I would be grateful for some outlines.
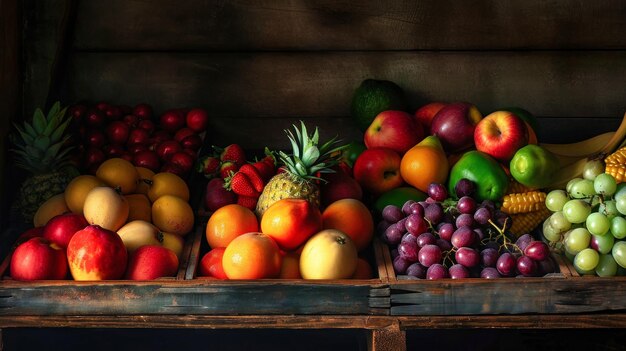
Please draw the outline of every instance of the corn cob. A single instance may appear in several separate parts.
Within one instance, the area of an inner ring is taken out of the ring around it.
[[[539,209],[545,208],[546,193],[539,191],[531,191],[529,192],[508,194],[504,196],[501,211],[510,214],[526,213],[541,210]]]
[[[626,175],[625,177],[626,169],[626,147],[622,147],[613,153],[608,156],[604,159],[605,165],[605,173],[612,175],[615,179],[617,183],[620,183],[626,181]]]
[[[518,182],[514,179],[510,179],[506,194],[521,193],[529,192],[535,190],[537,190],[536,189],[526,186]]]
[[[523,213],[512,214],[511,216],[512,224],[509,232],[515,236],[518,237],[524,234],[529,233],[550,216],[552,212],[548,208],[543,205],[543,207],[537,210],[531,212]]]

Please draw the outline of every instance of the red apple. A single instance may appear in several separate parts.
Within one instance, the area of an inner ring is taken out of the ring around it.
[[[86,141],[87,146],[95,147],[96,148],[100,148],[105,145],[106,141],[106,137],[104,133],[100,130],[96,129],[90,129],[85,132],[84,137],[85,143]]]
[[[106,129],[106,134],[110,143],[118,145],[124,145],[128,139],[130,128],[128,125],[121,121],[114,121],[109,123]]]
[[[11,258],[10,267],[10,275],[13,279],[20,280],[38,280],[53,279],[57,280],[66,278],[68,270],[66,256],[63,248],[41,237],[34,237],[19,245],[14,251]]]
[[[48,221],[44,228],[43,237],[52,242],[65,249],[73,235],[78,231],[84,229],[89,224],[82,214],[70,213],[65,213],[54,217]]]
[[[486,153],[501,162],[508,163],[518,149],[528,144],[529,136],[525,121],[511,112],[507,111],[496,111],[483,118],[476,126],[474,134],[474,142],[477,150]]]
[[[353,168],[354,179],[366,190],[376,195],[380,194],[400,186],[404,182],[400,174],[401,156],[394,150],[387,148],[375,148],[371,149],[367,149],[360,154],[355,161]]]
[[[169,132],[174,132],[180,129],[185,126],[185,119],[186,117],[180,109],[176,109],[174,110],[169,110],[163,113],[160,118],[159,122],[160,127],[164,130],[171,131]]]
[[[106,116],[108,120],[118,120],[122,118],[122,112],[121,107],[113,105],[109,105],[104,111]]]
[[[475,127],[482,118],[480,111],[472,104],[464,102],[457,102],[446,105],[433,117],[430,132],[439,138],[446,152],[451,153],[469,148],[474,144],[474,131]]]
[[[21,233],[16,240],[16,241],[15,245],[19,245],[35,237],[43,237],[43,231],[45,226],[41,226],[37,227],[34,227],[27,230]]]
[[[167,162],[161,166],[160,172],[167,172],[175,174],[181,177],[185,177],[186,176],[186,172],[178,165],[170,162]]]
[[[222,264],[222,260],[225,248],[213,248],[203,256],[200,262],[199,271],[199,276],[209,277],[213,277],[219,279],[228,279],[224,271]]]
[[[87,125],[93,127],[100,127],[104,124],[105,120],[105,117],[103,112],[97,109],[92,109],[88,110],[84,117],[84,120]]]
[[[417,109],[414,115],[414,120],[418,123],[422,125],[425,131],[430,131],[432,120],[437,113],[444,107],[447,105],[442,102],[431,102]]]
[[[73,117],[74,121],[81,121],[86,113],[87,113],[87,106],[86,106],[82,104],[77,104],[79,105],[74,105],[69,108],[68,110],[68,114]]]
[[[141,151],[150,150],[148,146],[149,145],[141,144],[131,144],[133,145],[128,145],[127,149],[130,154],[134,155]]]
[[[106,155],[101,149],[93,147],[89,147],[91,148],[86,149],[83,157],[83,164],[85,168],[89,168],[93,166],[99,166],[106,159]]]
[[[217,177],[211,179],[207,184],[205,190],[204,201],[204,205],[205,209],[212,212],[226,205],[236,203],[237,199],[237,195],[232,191],[230,191],[224,188],[224,179]]]
[[[104,112],[110,105],[106,102],[97,102],[95,106],[97,110],[102,111]]]
[[[350,198],[362,200],[363,194],[361,186],[349,173],[353,173],[347,164],[348,170],[346,170],[341,166],[336,167],[334,173],[326,173],[322,175],[322,178],[327,181],[320,186],[320,195],[322,204],[326,206],[340,199]]]
[[[142,119],[144,120],[139,120],[137,124],[137,127],[145,130],[150,134],[151,134],[155,131],[156,127],[153,121],[148,119]]]
[[[186,137],[180,141],[180,142],[183,147],[183,148],[190,149],[196,151],[200,149],[202,145],[203,142],[200,136],[196,134],[194,134]]]
[[[152,107],[148,104],[144,103],[140,103],[133,108],[132,113],[134,115],[138,117],[142,120],[149,120],[151,119],[153,115],[153,111]]]
[[[388,110],[380,113],[376,116],[364,134],[364,142],[367,148],[383,147],[392,149],[401,155],[424,138],[424,131],[422,126],[415,123],[412,116],[403,111],[392,110]]]
[[[159,170],[161,166],[161,162],[159,157],[154,151],[150,150],[144,150],[138,152],[134,154],[132,162],[135,166],[147,168],[155,172]]]
[[[193,135],[196,133],[191,129],[186,127],[184,127],[175,132],[173,139],[179,142],[183,142],[181,141],[188,136]]]
[[[133,145],[140,144],[145,145],[149,144],[150,140],[150,135],[148,131],[144,129],[140,128],[135,128],[131,130],[130,131],[127,140],[127,145]]]
[[[123,117],[122,121],[132,128],[136,127],[139,121],[139,117],[136,116],[132,114],[128,114]]]
[[[201,108],[196,108],[189,111],[186,116],[186,124],[189,128],[198,133],[205,131],[208,127],[208,123],[209,121],[207,111]]]
[[[186,152],[183,150],[173,154],[170,158],[169,161],[170,162],[177,165],[181,167],[185,173],[189,172],[193,167],[194,163],[194,157],[190,155]]]
[[[67,257],[71,274],[75,280],[106,280],[121,279],[124,275],[126,269],[128,257],[127,250],[121,238],[117,233],[101,227],[97,225],[90,225],[75,233],[68,245],[67,250]]]
[[[163,141],[159,144],[157,146],[155,150],[158,156],[163,160],[168,160],[176,153],[182,151],[182,146],[176,140],[170,139],[172,140],[167,140]]]
[[[163,277],[175,277],[178,270],[179,261],[173,250],[157,245],[145,245],[136,249],[130,257],[126,274],[126,279],[135,280],[152,280]]]

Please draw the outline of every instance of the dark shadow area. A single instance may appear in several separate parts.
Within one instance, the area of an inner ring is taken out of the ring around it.
[[[355,351],[367,350],[366,340],[368,333],[364,330],[342,329],[325,330],[237,329],[220,330],[202,329],[100,329],[24,328],[3,330],[4,351],[46,350],[81,351],[131,351],[148,350],[152,351],[167,350],[209,350],[213,351],[232,350],[312,351],[317,350],[334,351],[332,350]]]

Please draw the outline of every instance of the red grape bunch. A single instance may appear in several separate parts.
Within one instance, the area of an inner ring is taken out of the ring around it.
[[[507,231],[511,224],[511,217],[499,210],[493,201],[485,200],[479,203],[473,196],[475,185],[471,180],[463,179],[455,187],[455,198],[450,197],[444,184],[433,183],[428,186],[428,198],[424,201],[407,200],[402,207],[387,205],[382,212],[382,219],[378,224],[378,230],[382,238],[391,248],[394,270],[397,275],[425,279],[495,278],[521,276],[540,276],[557,271],[557,266],[550,254],[550,248],[544,241],[535,240],[529,233],[513,239]]]

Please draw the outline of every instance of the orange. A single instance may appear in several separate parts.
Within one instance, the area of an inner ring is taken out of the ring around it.
[[[321,230],[322,226],[322,217],[319,208],[306,200],[289,198],[280,200],[269,207],[264,213],[261,219],[261,231],[274,239],[283,250],[288,251],[294,250],[305,242],[311,236]]]
[[[405,153],[402,158],[400,168],[400,173],[403,179],[408,183],[421,191],[426,192],[431,182],[444,183],[448,177],[449,167],[449,162],[439,140],[436,136],[428,136],[419,143]]]
[[[281,270],[278,278],[285,279],[302,279],[300,272],[299,266],[300,254],[297,252],[288,252],[283,255],[282,260]]]
[[[252,232],[241,235],[232,240],[225,250],[222,259],[222,265],[226,276],[230,279],[254,279],[275,278],[279,275],[281,270],[282,258],[279,247],[271,237],[265,234],[257,232]]]
[[[357,261],[357,267],[352,277],[352,279],[371,279],[374,277],[372,268],[370,264],[364,259],[360,257],[359,257]]]
[[[362,250],[368,246],[373,238],[374,230],[374,221],[371,213],[364,203],[355,199],[346,198],[338,200],[330,204],[322,213],[323,225],[323,229],[336,229],[341,231],[350,236],[358,250]]]
[[[205,232],[207,241],[211,248],[226,247],[235,238],[246,233],[259,231],[259,224],[256,215],[249,209],[243,206],[236,204],[232,204],[221,207],[212,214],[207,223]]]

